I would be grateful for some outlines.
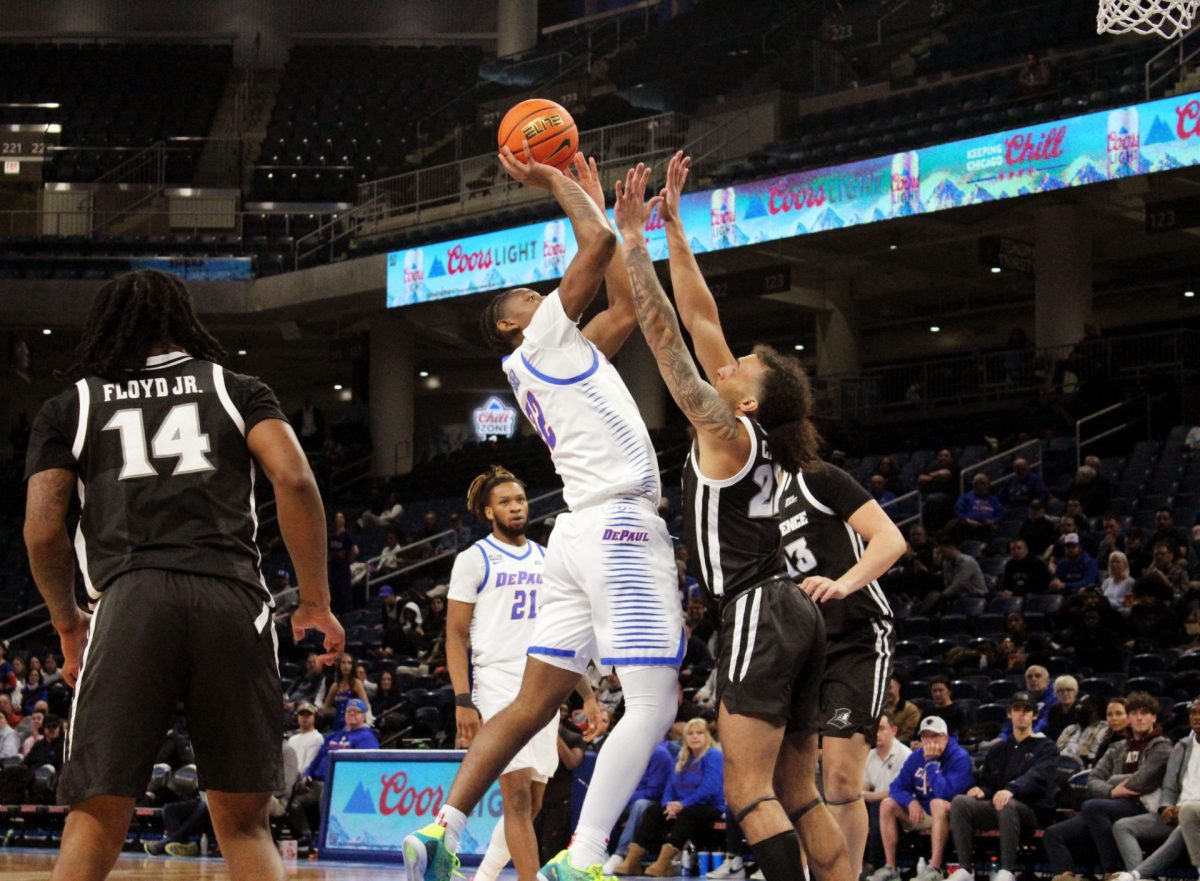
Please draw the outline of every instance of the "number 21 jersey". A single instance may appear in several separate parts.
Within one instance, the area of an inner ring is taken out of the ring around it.
[[[94,601],[116,576],[135,569],[156,568],[218,577],[235,581],[270,601],[259,570],[254,464],[244,437],[263,419],[285,419],[273,392],[259,381],[178,351],[148,358],[144,369],[113,379],[88,376],[42,406],[32,430],[25,474],[61,467],[75,472],[82,511],[75,539],[76,554],[89,594]]]

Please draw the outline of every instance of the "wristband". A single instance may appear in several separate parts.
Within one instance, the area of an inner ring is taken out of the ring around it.
[[[478,710],[473,702],[471,694],[469,692],[455,694],[455,703],[456,707]]]

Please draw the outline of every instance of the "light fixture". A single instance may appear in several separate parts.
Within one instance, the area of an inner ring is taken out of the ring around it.
[[[43,335],[48,336],[52,334],[52,329],[48,328],[43,328],[43,332],[42,330]]]
[[[1002,267],[998,266],[992,266],[989,271],[994,274],[1000,273],[1002,271]]]
[[[803,351],[805,348],[804,344],[799,344],[799,343],[794,345],[794,350],[797,351]]]
[[[1185,290],[1183,294],[1185,298],[1195,298],[1195,291],[1190,289],[1189,290]],[[49,333],[48,329],[46,332]]]
[[[931,325],[929,328],[930,332],[934,333],[938,333],[941,329],[939,325]]]
[[[343,385],[339,383],[334,385],[334,390],[336,391],[340,391],[343,389]]]
[[[888,247],[890,251],[894,251],[898,249],[898,244],[894,242],[890,242],[888,246]]]
[[[244,348],[239,348],[237,351],[237,355],[241,356],[245,356],[247,354],[247,350]]]
[[[420,371],[419,372],[419,376],[422,378],[426,378],[429,376],[429,372],[424,370]]]

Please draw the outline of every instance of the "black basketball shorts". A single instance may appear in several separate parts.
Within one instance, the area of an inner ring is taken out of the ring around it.
[[[780,576],[764,582],[728,601],[722,611],[717,686],[717,699],[730,713],[763,717],[786,727],[787,734],[816,732],[819,688],[824,668],[825,644],[824,620],[811,599],[790,579]]]
[[[277,639],[266,597],[226,579],[155,569],[140,569],[121,575],[108,586],[94,611],[67,732],[65,764],[58,788],[59,802],[71,805],[99,795],[137,797],[145,793],[153,762],[178,706],[182,702],[196,758],[200,788],[228,792],[273,792],[282,784],[282,692],[277,663]]]
[[[892,672],[895,647],[894,627],[888,618],[872,618],[828,641],[826,650],[824,676],[820,684],[819,730],[822,737],[848,738],[861,732],[870,746],[874,747],[879,719],[887,693],[889,681]]]

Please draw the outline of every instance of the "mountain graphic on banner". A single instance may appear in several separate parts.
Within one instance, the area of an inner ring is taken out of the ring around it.
[[[429,278],[444,276],[446,273],[445,267],[442,261],[436,256],[433,261],[430,269],[426,277]]]
[[[326,841],[326,846],[336,846],[348,841],[349,837],[341,824],[336,817],[330,817],[327,824]]]
[[[1046,174],[1038,185],[1038,189],[1043,192],[1066,188],[1067,184],[1053,174]]]
[[[749,200],[743,216],[746,219],[752,219],[760,217],[767,216],[768,212],[761,198],[757,196],[753,196]]]
[[[693,236],[690,242],[691,250],[695,253],[709,252],[709,248],[702,243],[699,239]]]
[[[954,182],[950,177],[946,177],[935,189],[932,195],[933,202],[938,208],[957,207],[963,204],[965,194]]]
[[[351,796],[343,809],[343,813],[350,814],[376,814],[376,808],[373,799],[361,780],[360,780]]]
[[[1162,161],[1158,165],[1156,170],[1160,170],[1175,169],[1184,167],[1182,163],[1174,157],[1169,154],[1165,154]]]
[[[813,226],[813,230],[825,230],[841,228],[845,226],[845,222],[832,208],[828,208],[820,214]]]
[[[502,287],[506,285],[506,280],[502,274],[494,268],[487,274],[482,289],[488,289]]]
[[[1175,133],[1172,129],[1161,117],[1155,116],[1154,120],[1142,144],[1142,146],[1171,142],[1177,139]]]
[[[1101,172],[1091,163],[1087,162],[1071,177],[1071,186],[1076,186],[1101,182],[1107,180],[1106,176]]]

